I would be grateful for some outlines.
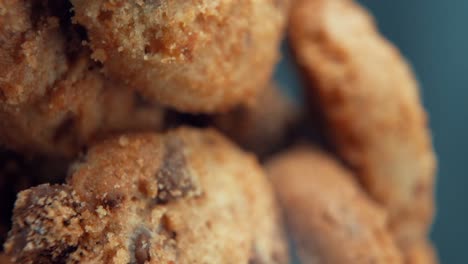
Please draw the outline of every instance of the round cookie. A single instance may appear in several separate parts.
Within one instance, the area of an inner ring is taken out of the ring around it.
[[[386,212],[366,195],[355,181],[353,174],[326,154],[312,147],[303,146],[283,153],[267,162],[266,168],[275,188],[282,206],[289,229],[295,242],[299,257],[302,263],[352,264],[379,263],[403,263],[402,258],[387,224]]]
[[[399,245],[403,246],[426,237],[433,219],[434,209],[434,178],[436,162],[426,115],[420,100],[418,85],[410,68],[397,49],[380,35],[370,15],[356,3],[350,0],[298,0],[292,9],[289,35],[297,60],[309,82],[308,90],[321,109],[325,120],[325,130],[341,156],[351,167],[355,168],[358,176],[371,196],[388,210],[391,227],[397,237]]]
[[[290,1],[256,0],[243,0],[239,1],[223,0],[130,1],[118,0],[73,0],[76,21],[87,29],[93,51],[93,58],[103,63],[110,75],[139,89],[147,96],[163,104],[184,112],[202,112],[209,113],[227,110],[240,103],[252,100],[259,91],[267,84],[279,55],[278,49]]]
[[[69,59],[66,53],[66,40],[61,31],[61,15],[67,13],[65,1],[17,1],[5,0],[0,2],[0,104],[15,105],[25,102],[32,98],[43,95],[51,85],[60,78],[67,71]]]
[[[74,165],[67,183],[63,185],[41,185],[22,192],[18,195],[13,218],[14,225],[5,247],[6,252],[20,263],[50,262],[79,263],[287,263],[287,254],[275,201],[270,184],[254,157],[243,152],[214,131],[181,128],[164,134],[140,134],[122,135],[93,146],[82,160]]]

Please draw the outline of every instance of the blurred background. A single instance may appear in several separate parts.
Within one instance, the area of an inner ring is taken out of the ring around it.
[[[412,65],[421,85],[422,100],[429,114],[435,148],[438,156],[439,166],[437,184],[437,216],[431,236],[438,250],[441,263],[468,263],[468,175],[466,166],[468,166],[468,6],[468,0],[459,0],[443,1],[437,0],[415,1],[395,0],[387,1],[363,0],[359,1],[370,9],[377,21],[381,32],[399,48]],[[286,48],[284,48],[285,56],[277,69],[276,78],[284,87],[289,87],[288,93],[297,98],[300,86],[297,75]]]

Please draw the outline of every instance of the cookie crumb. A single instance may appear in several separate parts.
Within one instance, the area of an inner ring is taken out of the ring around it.
[[[96,210],[95,210],[98,215],[101,218],[105,218],[103,217],[107,216],[107,211],[103,206],[99,205]]]

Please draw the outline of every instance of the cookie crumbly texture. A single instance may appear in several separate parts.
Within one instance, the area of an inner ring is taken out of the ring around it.
[[[122,84],[108,80],[101,72],[100,66],[91,61],[88,48],[82,46],[84,37],[79,27],[71,24],[71,16],[69,12],[71,5],[68,1],[49,0],[27,1],[0,0],[0,87],[0,146],[23,153],[53,156],[74,156],[93,139],[115,132],[142,130],[160,130],[163,125],[164,110],[160,106],[145,102],[139,94]]]
[[[61,33],[59,13],[63,11],[63,4],[59,4],[59,1],[34,1],[0,0],[0,104],[17,105],[26,102],[30,99],[44,94],[50,86],[62,76],[68,70],[68,60],[66,52],[66,43],[65,36]]]
[[[103,63],[109,75],[140,89],[149,97],[161,103],[184,112],[210,113],[228,110],[238,104],[252,100],[255,96],[269,82],[274,65],[279,57],[279,45],[289,5],[289,0],[175,0],[142,1],[108,0],[73,0],[76,22],[87,28],[94,59]]]
[[[397,247],[387,224],[386,211],[369,198],[367,194],[361,189],[355,180],[353,174],[327,154],[311,146],[301,146],[288,151],[275,157],[266,163],[266,169],[272,181],[284,211],[289,230],[296,243],[299,257],[303,263],[321,263],[334,264],[347,263],[351,264],[378,263],[403,263],[400,252]]]
[[[24,153],[40,154],[57,157],[61,156],[72,157],[97,137],[116,132],[152,129],[153,130],[161,130],[163,126],[164,112],[162,107],[144,102],[136,92],[104,78],[97,67],[89,59],[85,52],[69,69],[63,77],[53,85],[53,89],[42,97],[20,105],[0,105],[0,143],[11,149]]]
[[[213,126],[217,128],[245,149],[253,152],[261,157],[263,157],[269,154],[288,143],[287,139],[299,122],[301,117],[301,109],[295,105],[281,92],[279,87],[275,84],[271,83],[258,95],[258,99],[253,103],[240,106],[227,113],[215,115],[212,122]]]
[[[65,178],[69,161],[65,159],[51,159],[43,157],[29,157],[5,150],[0,149],[0,237],[0,245],[3,245],[7,237],[7,233],[11,228],[11,221],[12,213],[17,193],[28,188],[45,183],[54,183],[63,182]]]
[[[356,169],[358,175],[371,196],[388,210],[391,227],[397,236],[400,247],[406,248],[415,240],[419,240],[426,236],[432,222],[434,211],[433,193],[436,164],[426,114],[421,104],[417,83],[410,68],[397,49],[380,35],[371,16],[357,4],[349,0],[297,0],[292,8],[289,35],[297,60],[309,82],[308,90],[319,103],[324,115],[326,130],[337,150],[349,165]]]
[[[18,263],[39,263],[59,261],[63,263],[288,263],[286,250],[276,205],[270,184],[255,158],[243,152],[214,131],[181,128],[164,134],[143,134],[123,135],[103,142],[91,148],[83,160],[73,166],[72,173],[65,185],[41,185],[19,193],[14,212],[14,225],[4,249]]]

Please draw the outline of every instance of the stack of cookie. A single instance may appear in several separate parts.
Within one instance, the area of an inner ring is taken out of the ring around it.
[[[434,215],[433,194],[436,163],[425,113],[420,102],[417,84],[409,67],[397,50],[380,36],[370,15],[351,0],[173,0],[134,1],[120,0],[0,0],[0,192],[1,198],[0,239],[4,246],[0,261],[8,263],[291,263],[289,253],[296,254],[302,263],[438,263],[427,236]],[[303,109],[289,101],[271,79],[287,24],[290,43],[303,76],[308,105]],[[294,246],[287,246],[286,229],[290,235]]]

